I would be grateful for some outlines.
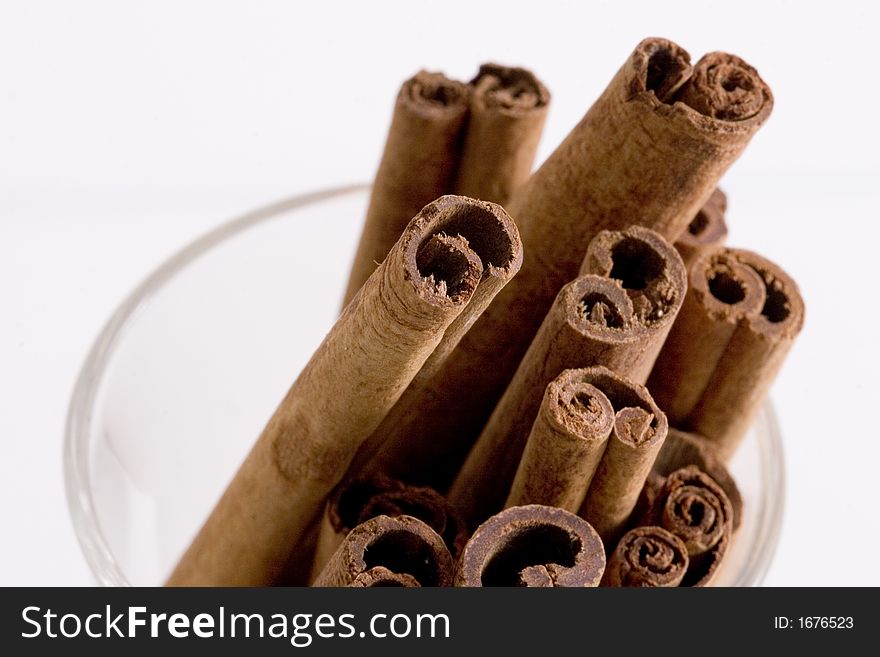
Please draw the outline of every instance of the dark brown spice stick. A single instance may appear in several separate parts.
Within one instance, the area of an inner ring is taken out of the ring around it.
[[[315,578],[353,527],[379,515],[393,517],[408,515],[423,521],[442,537],[454,559],[458,557],[468,537],[464,524],[455,514],[441,495],[431,488],[409,486],[398,480],[377,474],[369,477],[341,484],[327,501],[319,535],[312,572]]]
[[[291,387],[210,516],[168,580],[169,585],[264,585],[272,583],[315,521],[332,489],[339,483],[359,446],[375,429],[443,338],[444,333],[466,306],[482,276],[482,267],[471,251],[459,243],[435,250],[436,228],[451,217],[472,212],[476,202],[458,197],[447,197],[425,207],[409,225],[391,252],[348,306]]]
[[[606,444],[614,423],[615,413],[611,403],[602,391],[585,380],[582,370],[566,370],[548,385],[536,417],[506,502],[505,507],[539,504],[561,508],[574,513],[578,511],[605,450]]]
[[[599,585],[605,565],[605,552],[600,538],[588,523],[575,515],[561,509],[538,504],[509,508],[494,516],[480,526],[465,546],[456,574],[456,585],[467,587],[511,586],[549,587],[593,587]]]
[[[623,536],[610,556],[601,584],[602,586],[623,587],[678,587],[688,570],[689,559],[686,547],[678,537],[661,527],[655,526],[642,526],[629,531]]]
[[[765,286],[759,275],[741,262],[729,249],[716,249],[701,256],[694,262],[689,273],[689,284],[683,305],[654,366],[648,385],[656,401],[664,410],[673,426],[684,426],[707,386],[732,336],[742,318],[759,313],[766,300]]]
[[[530,173],[550,102],[550,94],[544,85],[529,70],[484,63],[475,79],[471,81],[472,90],[470,108],[456,179],[452,188],[455,193],[505,205],[514,190],[524,183]]]
[[[367,587],[386,586],[409,587],[434,587],[449,586],[453,583],[454,563],[443,541],[433,530],[420,520],[407,516],[392,518],[385,516],[377,516],[355,527],[347,536],[314,582],[313,587]]]
[[[723,460],[729,459],[741,442],[766,396],[804,322],[804,304],[796,284],[779,266],[752,252],[737,249],[732,252],[739,262],[755,271],[760,277],[765,287],[765,301],[760,312],[744,318],[733,333],[698,403],[689,416],[685,426],[706,437],[714,446]]]
[[[397,241],[407,224],[426,204],[448,192],[458,159],[459,139],[468,111],[470,90],[467,85],[450,79],[439,73],[421,71],[403,84],[397,97],[384,151],[374,182],[367,216],[353,264],[343,305],[349,302]]]
[[[730,545],[732,530],[732,506],[722,488],[710,477],[695,466],[688,466],[669,474],[659,494],[653,510],[643,522],[647,524],[658,524],[677,536],[683,541],[688,551],[690,562],[687,572],[681,585],[699,587],[709,585]]]
[[[728,233],[725,217],[727,206],[727,197],[721,190],[716,188],[706,203],[691,221],[686,229],[674,243],[682,258],[688,271],[695,260],[706,251],[723,245]]]
[[[665,478],[676,470],[691,465],[696,466],[711,477],[725,492],[732,505],[732,528],[735,533],[741,524],[743,511],[743,499],[738,487],[713,446],[706,438],[698,434],[681,431],[670,427],[666,440],[654,464],[653,472],[659,477]]]

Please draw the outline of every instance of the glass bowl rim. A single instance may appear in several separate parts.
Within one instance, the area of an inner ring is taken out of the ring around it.
[[[93,405],[107,365],[131,323],[152,298],[178,273],[217,245],[254,227],[281,217],[289,211],[326,200],[360,193],[369,190],[369,184],[361,183],[329,188],[285,198],[229,220],[203,234],[166,259],[126,296],[109,318],[91,346],[76,380],[68,409],[63,446],[63,470],[65,493],[74,530],[87,564],[101,586],[130,586],[129,582],[116,561],[100,527],[90,486],[90,444]],[[761,479],[772,488],[764,494],[771,502],[760,507],[757,532],[758,540],[746,567],[738,575],[732,586],[751,586],[761,583],[769,568],[779,540],[785,503],[785,473],[782,441],[776,414],[770,400],[761,408],[759,420],[768,427],[768,440],[759,441],[762,468]]]

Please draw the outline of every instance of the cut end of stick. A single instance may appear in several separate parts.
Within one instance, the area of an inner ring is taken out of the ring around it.
[[[485,522],[476,530],[464,550],[457,575],[457,585],[471,587],[508,586],[574,587],[597,586],[605,568],[605,554],[601,539],[589,523],[569,512],[553,507],[538,505],[510,507]]]
[[[663,506],[660,515],[660,524],[680,538],[685,543],[690,557],[698,556],[714,548],[732,529],[733,510],[729,499],[719,485],[710,477],[695,466],[687,466],[669,475],[659,496]]]
[[[415,112],[428,115],[464,113],[468,108],[470,90],[467,84],[453,80],[438,72],[430,72],[422,70],[403,83],[400,92],[399,101],[408,104]]]
[[[720,120],[733,122],[746,120],[760,116],[765,119],[772,109],[773,99],[769,86],[762,80],[756,69],[737,56],[721,52],[707,53],[694,67],[692,74],[676,95],[675,99],[680,101],[707,117]]]
[[[564,306],[569,322],[589,330],[618,330],[627,329],[632,326],[633,316],[633,304],[626,292],[613,280],[599,276],[588,275],[579,277],[564,287],[560,294],[565,299]]]
[[[661,527],[647,526],[632,529],[622,537],[611,557],[602,582],[606,586],[643,587],[676,587],[681,583],[688,569],[689,557],[684,543],[675,535]]]
[[[482,277],[483,269],[482,262],[463,237],[439,233],[429,237],[420,247],[416,256],[416,264],[421,277],[419,287],[437,296],[447,298],[456,305],[466,303],[469,299]]]
[[[477,75],[471,82],[476,100],[488,108],[516,115],[546,108],[550,101],[550,93],[537,77],[529,70],[517,67],[509,67],[488,63],[481,66]]]
[[[735,248],[732,252],[740,263],[748,267],[758,275],[764,287],[764,301],[759,314],[752,322],[752,326],[758,331],[770,334],[785,336],[793,339],[802,329],[805,316],[805,306],[797,285],[793,279],[776,264],[752,252]]]
[[[582,381],[575,370],[567,370],[550,383],[545,393],[552,403],[542,405],[542,409],[547,408],[550,412],[550,422],[557,425],[566,433],[587,440],[605,440],[613,427],[614,421],[614,410],[606,395],[596,387],[586,382]]]
[[[679,89],[687,80],[691,73],[690,56],[685,50],[673,42],[663,38],[647,38],[637,46],[631,58],[636,73],[633,79],[633,87],[630,93],[652,92],[661,103],[669,103]]]
[[[696,259],[691,267],[689,276],[690,292],[715,320],[735,322],[758,313],[765,303],[766,296],[764,283],[759,275],[749,267],[741,264],[732,249],[720,248],[711,250]]]

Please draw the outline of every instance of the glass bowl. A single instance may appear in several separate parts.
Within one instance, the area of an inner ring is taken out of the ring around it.
[[[336,318],[370,189],[361,185],[322,191],[285,200],[230,221],[192,243],[159,267],[121,304],[93,345],[74,389],[67,423],[64,461],[67,496],[74,527],[86,559],[98,583],[105,585],[160,585],[209,512],[271,413]],[[780,435],[771,406],[766,405],[730,467],[742,493],[745,505],[743,522],[715,584],[749,587],[760,583],[770,564],[777,544],[784,502],[784,469]]]

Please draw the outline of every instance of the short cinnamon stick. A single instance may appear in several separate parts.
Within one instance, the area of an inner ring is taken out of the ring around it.
[[[599,584],[605,565],[605,552],[600,538],[588,523],[575,515],[561,509],[539,505],[528,505],[509,508],[490,518],[477,529],[466,545],[459,563],[456,575],[456,586],[471,587],[510,586],[545,587],[594,587]]]
[[[682,581],[687,571],[689,563],[688,551],[685,545],[677,536],[659,526],[642,526],[629,531],[620,540],[615,549],[611,554],[602,579],[601,586],[623,587],[677,587]]]
[[[372,587],[385,586],[408,587],[432,587],[451,586],[453,581],[454,563],[442,539],[428,526],[418,519],[408,516],[392,518],[382,515],[373,518],[355,527],[346,537],[316,579],[313,586],[322,587]]]
[[[796,284],[779,266],[752,252],[737,249],[732,252],[739,262],[755,271],[765,286],[765,300],[760,312],[750,315],[738,324],[725,349],[700,400],[688,418],[685,426],[706,437],[714,446],[723,460],[729,459],[737,449],[765,398],[804,322],[804,304]]]
[[[338,486],[326,503],[312,569],[314,579],[324,566],[353,527],[380,515],[395,517],[406,515],[414,517],[424,522],[443,538],[454,560],[458,557],[468,537],[464,524],[451,509],[444,498],[432,488],[409,486],[398,480],[376,474],[370,477],[344,483]]]
[[[462,243],[436,249],[437,225],[450,215],[472,212],[474,201],[449,196],[425,207],[412,221],[386,259],[351,302],[293,384],[219,502],[168,580],[168,585],[263,585],[273,582],[320,511],[329,493],[339,483],[358,447],[375,429],[444,336],[444,332],[465,308],[483,273],[479,260]]]
[[[428,203],[448,192],[458,158],[459,140],[468,112],[470,91],[468,86],[438,73],[421,71],[402,84],[395,103],[392,119],[382,157],[374,182],[364,227],[353,263],[343,305],[347,304],[386,256],[412,218]]]
[[[710,477],[695,466],[688,466],[670,474],[667,478],[651,514],[644,520],[645,524],[658,524],[680,538],[686,546],[690,561],[688,569],[681,585],[699,587],[709,585],[730,545],[732,530],[732,509],[730,501],[720,486]]]
[[[688,271],[695,260],[703,253],[710,249],[723,245],[728,233],[725,217],[727,206],[727,196],[717,187],[705,204],[691,221],[675,242],[675,246],[682,258]]]
[[[566,370],[548,385],[533,425],[504,507],[540,504],[561,508],[574,513],[578,511],[605,450],[607,439],[613,427],[615,414],[611,403],[601,390],[587,382],[581,370]]]
[[[531,170],[550,102],[550,92],[533,73],[523,68],[484,64],[471,82],[472,93],[462,152],[453,189],[454,193],[490,201],[504,205],[510,198],[513,191],[525,182]]]

